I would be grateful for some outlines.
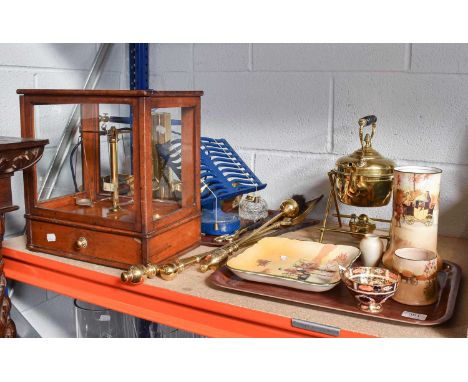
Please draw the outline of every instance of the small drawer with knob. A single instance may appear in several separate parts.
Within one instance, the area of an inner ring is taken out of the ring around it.
[[[130,234],[118,236],[114,233],[110,233],[83,228],[67,226],[40,221],[30,220],[30,225],[34,225],[31,237],[27,244],[28,248],[32,250],[46,252],[78,260],[88,261],[119,268],[126,268],[130,265],[141,263],[141,239]]]

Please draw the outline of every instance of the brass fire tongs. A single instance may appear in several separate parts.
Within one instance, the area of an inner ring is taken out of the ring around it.
[[[193,264],[200,264],[199,269],[202,273],[216,268],[220,265],[231,255],[241,249],[253,244],[262,238],[275,231],[297,225],[302,223],[322,198],[323,194],[306,203],[302,196],[298,197],[295,196],[282,202],[280,208],[280,212],[250,234],[243,237],[216,249],[161,265],[161,266],[154,264],[132,266],[126,271],[121,274],[121,282],[131,284],[140,284],[144,281],[144,277],[153,278],[158,275],[165,280],[172,280],[187,267]]]

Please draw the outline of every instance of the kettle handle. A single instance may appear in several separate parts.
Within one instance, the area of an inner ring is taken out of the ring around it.
[[[364,127],[368,126],[372,124],[376,124],[377,120],[377,117],[373,115],[369,115],[364,117],[363,117],[359,119],[359,125],[363,125],[363,127]]]
[[[359,135],[362,147],[364,150],[364,147],[371,147],[371,142],[374,136],[376,129],[376,127],[377,117],[373,115],[369,115],[359,119],[358,123],[359,125]],[[371,125],[372,127],[372,131],[370,136],[369,138],[368,133],[364,139],[363,135],[363,128],[368,126]]]

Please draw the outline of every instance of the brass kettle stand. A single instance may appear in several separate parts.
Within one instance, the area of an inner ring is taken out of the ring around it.
[[[335,191],[336,171],[331,169],[328,173],[330,184],[330,188],[323,220],[322,225],[319,229],[320,231],[320,237],[319,242],[322,244],[325,232],[335,232],[352,235],[356,237],[361,237],[369,233],[372,233],[376,227],[375,222],[381,222],[390,224],[391,220],[371,218],[364,214],[358,215],[354,214],[348,215],[340,213],[338,199]],[[329,214],[338,219],[338,227],[328,227],[328,220]],[[381,238],[387,239],[387,243],[389,243],[390,235],[390,227],[388,233],[389,234],[375,234]],[[349,224],[350,228],[348,231],[344,228],[342,219],[350,219]],[[331,214],[332,201],[334,204],[336,212]]]

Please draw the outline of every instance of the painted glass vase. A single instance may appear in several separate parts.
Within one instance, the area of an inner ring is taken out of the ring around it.
[[[411,166],[403,166],[394,169],[393,192],[393,209],[390,247],[385,253],[382,260],[385,267],[393,270],[393,255],[396,250],[402,248],[421,248],[437,253],[437,246],[440,182],[442,170],[433,167]],[[442,264],[441,257],[437,255],[439,269]]]

